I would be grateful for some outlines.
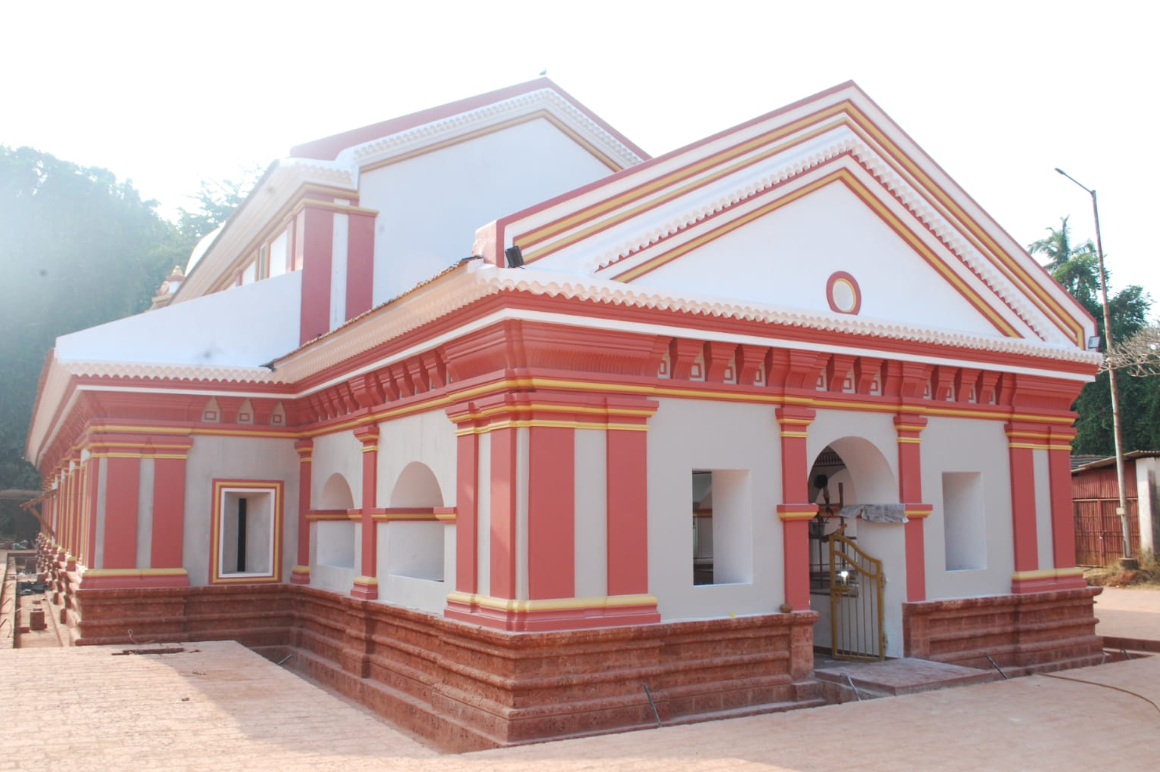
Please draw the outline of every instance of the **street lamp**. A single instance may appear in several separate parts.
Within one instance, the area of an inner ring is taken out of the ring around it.
[[[1119,499],[1117,514],[1120,516],[1124,546],[1124,557],[1121,561],[1121,565],[1126,568],[1136,568],[1132,554],[1129,523],[1127,511],[1124,460],[1122,445],[1122,431],[1118,400],[1115,368],[1110,365],[1108,369],[1113,417],[1113,428]],[[1103,257],[1096,191],[1087,187],[1056,166],[1055,171],[1070,180],[1089,194],[1092,200],[1096,231],[1098,265],[1106,346],[1106,351],[1111,352],[1113,344]]]

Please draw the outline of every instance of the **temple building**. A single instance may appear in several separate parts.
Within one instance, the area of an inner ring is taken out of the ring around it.
[[[43,475],[41,554],[75,644],[236,639],[367,704],[448,748],[470,748],[815,704],[814,649],[848,658],[916,657],[1023,673],[1099,661],[1092,595],[1076,565],[1069,458],[1074,399],[1100,362],[1088,345],[1096,324],[1070,296],[858,87],[848,82],[654,159],[547,78],[300,145],[269,168],[240,208],[165,281],[151,311],[59,338],[45,365],[26,450]]]

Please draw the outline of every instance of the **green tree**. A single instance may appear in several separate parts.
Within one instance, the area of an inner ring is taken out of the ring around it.
[[[1059,229],[1049,228],[1049,236],[1029,245],[1029,252],[1047,257],[1045,266],[1059,283],[1095,318],[1105,353],[1107,337],[1104,327],[1096,249],[1090,240],[1080,245],[1073,245],[1067,217],[1063,217]],[[1124,450],[1160,448],[1160,377],[1134,377],[1124,374],[1117,377],[1120,403]],[[1102,371],[1093,382],[1085,386],[1073,406],[1079,417],[1076,424],[1077,436],[1073,446],[1076,453],[1112,455],[1114,451],[1113,422],[1108,372]],[[1115,293],[1109,292],[1108,305],[1113,340],[1118,343],[1127,340],[1147,326],[1147,315],[1153,301],[1140,285],[1130,285]],[[1110,289],[1110,272],[1105,269],[1104,277]]]
[[[79,166],[27,147],[12,149],[0,145],[0,488],[38,488],[38,474],[22,457],[40,372],[57,336],[143,311],[168,270],[185,260],[191,246],[172,224],[157,215],[154,201],[143,201],[130,181],[120,181],[106,169]]]
[[[179,234],[190,242],[190,249],[203,237],[225,222],[245,199],[249,192],[261,175],[260,167],[252,166],[244,169],[240,180],[202,180],[197,194],[190,196],[197,202],[197,208],[192,211],[183,208],[179,208],[179,218],[177,226]]]

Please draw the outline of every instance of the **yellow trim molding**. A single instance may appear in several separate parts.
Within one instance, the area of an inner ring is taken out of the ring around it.
[[[376,513],[372,515],[372,519],[377,522],[402,521],[421,521],[428,520],[433,521],[440,518],[433,513],[428,513],[416,512],[414,513]],[[455,515],[451,515],[452,519]]]
[[[88,569],[84,572],[84,576],[97,578],[108,577],[133,577],[166,576],[188,576],[186,568],[138,568],[136,569]]]
[[[1011,577],[1016,580],[1044,579],[1045,578],[1059,578],[1083,575],[1084,569],[1080,567],[1071,567],[1073,568],[1051,569],[1045,569],[1029,571],[1014,572]]]
[[[642,606],[657,606],[657,599],[652,594],[646,594],[531,600],[513,600],[497,598],[490,596],[452,591],[447,597],[449,602],[478,606],[504,611],[521,613],[541,611],[585,609],[595,609],[611,607]]]

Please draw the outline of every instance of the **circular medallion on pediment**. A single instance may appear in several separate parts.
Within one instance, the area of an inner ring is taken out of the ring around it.
[[[855,315],[859,313],[861,305],[861,291],[858,283],[850,273],[839,271],[832,274],[827,281],[826,290],[827,301],[831,310],[840,313]]]

